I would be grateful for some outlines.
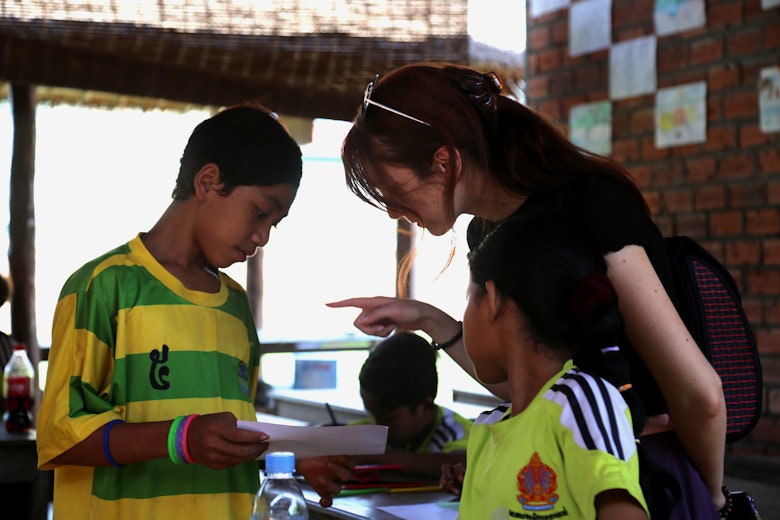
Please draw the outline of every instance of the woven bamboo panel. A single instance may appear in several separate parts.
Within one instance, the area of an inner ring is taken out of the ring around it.
[[[316,0],[16,0],[0,3],[0,79],[12,82],[166,99],[177,102],[220,106],[248,100],[260,101],[272,109],[296,116],[352,119],[366,83],[375,74],[414,61],[447,61],[473,65],[467,28],[467,0]],[[511,81],[519,81],[523,70],[514,57],[508,61],[500,55],[488,65]]]

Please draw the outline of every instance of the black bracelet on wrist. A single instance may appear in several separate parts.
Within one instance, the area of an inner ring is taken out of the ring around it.
[[[718,514],[721,519],[727,519],[731,513],[733,502],[733,500],[728,489],[725,484],[721,487],[723,495],[726,499],[726,504],[722,508],[718,510]]]
[[[431,345],[434,350],[440,350],[445,349],[453,345],[462,337],[463,333],[462,321],[458,321],[459,329],[453,337],[446,341],[440,344],[433,341],[431,341]]]

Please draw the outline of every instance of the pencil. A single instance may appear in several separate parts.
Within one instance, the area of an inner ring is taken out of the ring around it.
[[[339,424],[338,423],[332,408],[329,403],[325,402],[325,406],[329,415],[331,419],[331,424],[335,426]]]
[[[442,490],[439,485],[433,485],[429,486],[407,487],[392,488],[390,491],[392,493],[408,493],[417,492],[440,491]]]

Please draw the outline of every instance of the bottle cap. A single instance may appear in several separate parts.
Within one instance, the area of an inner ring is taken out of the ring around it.
[[[270,452],[265,456],[266,473],[293,473],[295,465],[295,455],[291,452]]]
[[[26,348],[24,344],[22,344],[18,343],[14,345],[14,350],[26,350]]]

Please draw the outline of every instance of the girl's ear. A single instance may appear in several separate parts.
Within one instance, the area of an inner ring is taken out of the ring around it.
[[[485,300],[488,310],[488,315],[491,320],[497,319],[504,311],[504,300],[501,294],[492,280],[488,280],[485,284]]]
[[[202,198],[206,196],[211,191],[220,188],[220,174],[219,167],[214,163],[206,163],[195,176],[194,183],[195,193],[197,197]]]

